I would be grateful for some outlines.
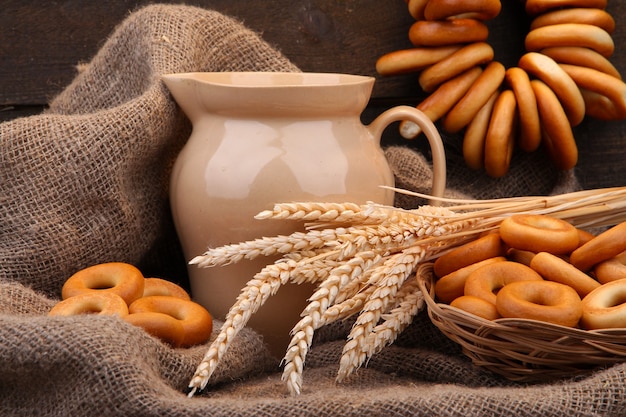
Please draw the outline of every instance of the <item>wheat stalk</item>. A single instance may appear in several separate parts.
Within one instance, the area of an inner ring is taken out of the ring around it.
[[[297,395],[301,390],[303,368],[315,331],[322,326],[358,314],[342,353],[337,379],[342,381],[373,355],[393,341],[423,307],[423,296],[411,278],[425,263],[486,231],[496,228],[505,217],[520,213],[548,214],[583,228],[609,226],[626,220],[626,186],[600,190],[589,190],[554,196],[522,197],[492,200],[465,200],[438,198],[404,190],[396,191],[436,201],[447,206],[423,206],[415,210],[407,210],[370,203],[359,205],[351,203],[277,203],[273,209],[259,213],[256,218],[304,221],[305,231],[286,236],[264,237],[252,241],[210,249],[191,261],[201,267],[211,267],[271,255],[282,255],[281,260],[264,268],[246,285],[230,310],[219,334],[209,348],[190,383],[190,396],[204,387],[235,336],[264,302],[287,282],[312,282],[318,286],[292,332],[292,338],[284,358],[283,378],[290,392]]]

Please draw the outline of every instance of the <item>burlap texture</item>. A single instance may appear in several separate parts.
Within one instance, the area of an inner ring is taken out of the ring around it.
[[[167,180],[171,165],[191,129],[158,78],[163,73],[193,71],[264,70],[298,71],[288,60],[239,23],[214,12],[186,6],[153,5],[132,13],[116,30],[89,64],[84,65],[73,83],[53,101],[46,114],[0,124],[0,170],[3,176],[0,192],[0,257],[0,415],[49,416],[160,416],[177,415],[252,416],[263,415],[368,416],[391,415],[456,416],[511,415],[522,416],[626,415],[625,366],[618,365],[575,380],[528,386],[511,383],[475,367],[421,314],[396,343],[381,352],[347,381],[339,385],[333,382],[349,322],[320,329],[307,359],[303,395],[289,398],[281,381],[278,362],[269,356],[258,334],[246,329],[235,341],[206,391],[189,400],[185,388],[207,346],[173,350],[140,330],[116,318],[91,316],[52,318],[45,315],[58,298],[62,282],[76,269],[113,259],[138,264],[144,273],[184,281],[185,266],[172,226],[167,201]],[[449,196],[491,197],[570,191],[578,187],[572,173],[558,174],[538,160],[522,160],[507,179],[492,181],[462,168],[451,140]],[[386,150],[400,187],[428,193],[431,173],[426,159],[408,148],[392,147]],[[400,195],[396,204],[409,208],[420,202]]]

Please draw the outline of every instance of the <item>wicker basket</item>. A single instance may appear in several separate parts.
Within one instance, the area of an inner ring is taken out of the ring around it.
[[[432,267],[423,267],[417,274],[418,283],[425,299],[430,319],[447,337],[461,346],[464,353],[476,364],[511,380],[525,382],[538,382],[570,377],[588,372],[602,366],[606,366],[626,360],[626,329],[611,329],[595,331],[588,331],[526,319],[499,319],[492,322],[446,304],[436,303],[433,298],[433,278]]]

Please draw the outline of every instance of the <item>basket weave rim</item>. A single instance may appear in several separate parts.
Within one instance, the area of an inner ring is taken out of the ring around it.
[[[571,377],[598,367],[626,361],[626,328],[587,330],[567,327],[535,320],[504,318],[491,321],[446,304],[438,303],[434,300],[434,276],[431,264],[422,266],[416,275],[419,287],[426,305],[431,322],[450,339],[461,346],[464,354],[472,359],[474,363],[513,380],[528,382],[543,381],[556,378]]]

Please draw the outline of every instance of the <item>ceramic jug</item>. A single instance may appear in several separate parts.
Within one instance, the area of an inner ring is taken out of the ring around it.
[[[269,236],[291,233],[303,227],[295,222],[272,220],[255,220],[254,216],[280,202],[341,202],[364,203],[368,201],[393,205],[394,192],[380,185],[394,186],[394,178],[379,143],[382,132],[391,122],[407,118],[422,127],[433,148],[435,176],[433,195],[442,195],[445,184],[445,162],[440,136],[424,115],[414,108],[403,106],[387,110],[368,126],[361,124],[360,115],[369,100],[375,78],[343,74],[235,72],[168,74],[162,78],[175,100],[193,124],[192,134],[177,158],[171,176],[170,200],[173,217],[185,257],[190,260],[209,248]],[[222,320],[246,283],[264,266],[276,260],[261,256],[258,260],[211,268],[188,267],[192,298],[207,308],[217,320]],[[314,287],[305,284],[284,286],[252,317],[248,325],[262,335],[271,352],[279,357],[283,356],[290,338],[289,332],[299,318]]]

